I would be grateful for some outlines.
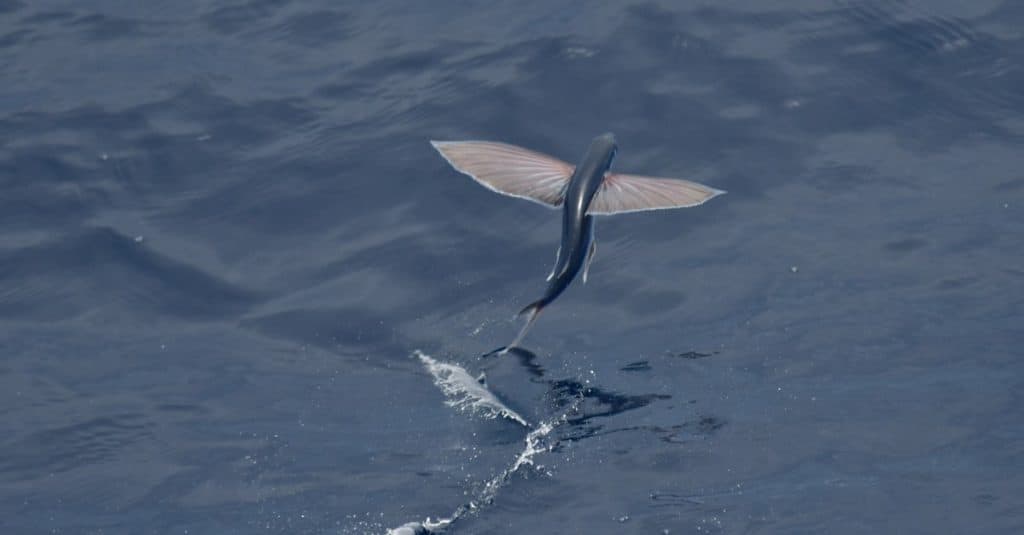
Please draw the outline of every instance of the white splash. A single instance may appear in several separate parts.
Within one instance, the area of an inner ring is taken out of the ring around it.
[[[433,377],[435,384],[440,388],[447,398],[446,404],[461,411],[468,411],[492,419],[500,416],[516,422],[528,428],[528,422],[520,415],[505,405],[479,381],[471,376],[465,369],[455,364],[438,361],[418,349],[414,354],[422,362]]]
[[[538,454],[551,451],[558,445],[557,441],[551,442],[546,441],[548,436],[557,426],[565,421],[565,415],[552,422],[543,422],[535,429],[530,432],[525,439],[525,446],[513,463],[485,484],[472,500],[457,507],[450,517],[434,520],[428,518],[422,522],[409,522],[399,527],[388,530],[386,535],[442,535],[452,523],[466,515],[492,503],[501,488],[505,486],[514,474],[518,472],[524,465],[534,466],[534,457]]]
[[[507,467],[474,491],[467,493],[472,497],[469,501],[458,506],[450,516],[436,520],[428,518],[421,522],[410,522],[386,531],[387,535],[439,535],[445,533],[452,523],[461,518],[493,503],[500,490],[525,466],[541,468],[535,465],[534,458],[539,454],[552,451],[558,444],[558,439],[551,440],[551,432],[565,422],[568,416],[576,410],[578,403],[574,403],[559,417],[540,423],[525,436],[523,449]],[[493,418],[500,415],[527,426],[525,419],[506,407],[489,391],[461,367],[453,364],[440,362],[418,350],[413,355],[421,360],[433,377],[435,382],[448,398],[447,404],[454,407],[483,412]]]
[[[512,465],[484,485],[483,491],[478,498],[478,503],[490,504],[494,499],[499,489],[506,484],[511,477],[524,465],[534,466],[533,458],[539,453],[551,451],[556,444],[550,443],[546,444],[545,439],[555,427],[554,423],[542,422],[538,427],[529,433],[525,439],[525,447]],[[471,501],[470,506],[475,508],[478,504]],[[556,421],[560,424],[565,418]]]
[[[444,519],[437,521],[431,521],[429,518],[422,523],[418,522],[410,522],[399,527],[387,530],[386,535],[427,535],[441,533],[450,524],[453,519]]]

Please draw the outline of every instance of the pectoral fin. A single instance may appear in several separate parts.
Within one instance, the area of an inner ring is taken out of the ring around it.
[[[553,208],[561,205],[565,188],[574,172],[574,166],[552,157],[533,151],[504,143],[477,141],[430,141],[433,146],[456,170],[469,176],[485,187],[502,194],[525,199]]]
[[[697,183],[678,179],[644,177],[625,174],[607,173],[601,187],[593,199],[587,212],[588,215],[606,215],[630,212],[689,207],[698,205],[726,192]]]

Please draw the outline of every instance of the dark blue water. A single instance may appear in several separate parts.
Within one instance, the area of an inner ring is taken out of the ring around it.
[[[455,515],[446,533],[1010,533],[1024,531],[1024,11],[1015,1],[683,2],[444,2],[0,0],[0,532],[14,534],[362,534]],[[448,167],[427,140],[498,139],[574,161],[605,130],[619,136],[619,171],[693,179],[731,192],[698,208],[600,218],[595,267],[543,315],[520,353],[483,358],[516,334],[512,314],[540,295],[558,242],[559,216],[539,206],[493,194]],[[489,390],[532,426],[450,406],[415,351],[486,377]],[[511,471],[532,431],[548,424],[528,462]]]

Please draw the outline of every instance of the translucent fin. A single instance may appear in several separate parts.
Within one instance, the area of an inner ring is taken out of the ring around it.
[[[625,174],[607,173],[601,187],[593,199],[587,212],[590,215],[606,215],[630,212],[689,207],[699,205],[714,197],[727,192],[693,182],[679,179],[645,177]]]
[[[596,252],[596,240],[592,239],[590,243],[588,254],[586,259],[583,273],[582,280],[585,285],[586,281],[587,283],[589,270],[593,261],[594,256]]]
[[[520,315],[528,314],[527,320],[514,340],[507,346],[501,350],[499,354],[505,354],[512,348],[517,347],[521,342],[536,320],[543,308],[543,304],[542,301],[538,301],[529,305],[518,314]]]
[[[584,284],[587,282],[588,277],[588,273],[596,251],[596,238],[595,236],[596,222],[592,217],[590,220],[587,242],[588,240],[588,252],[584,264],[582,280]]]
[[[574,170],[574,166],[546,155],[504,143],[477,141],[431,141],[432,146],[457,170],[469,176],[485,187],[502,194],[529,200],[551,207],[557,207],[562,203],[564,190]]]
[[[556,273],[555,273],[558,267],[558,260],[561,253],[561,246],[559,246],[556,252],[556,256],[555,263],[550,274],[547,276],[546,281],[551,281],[554,277]]]

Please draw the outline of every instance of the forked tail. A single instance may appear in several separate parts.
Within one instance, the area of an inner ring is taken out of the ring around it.
[[[519,312],[518,316],[527,315],[527,320],[514,340],[501,351],[501,355],[505,353],[510,349],[518,346],[525,336],[546,304],[545,300],[541,299],[530,304]]]

